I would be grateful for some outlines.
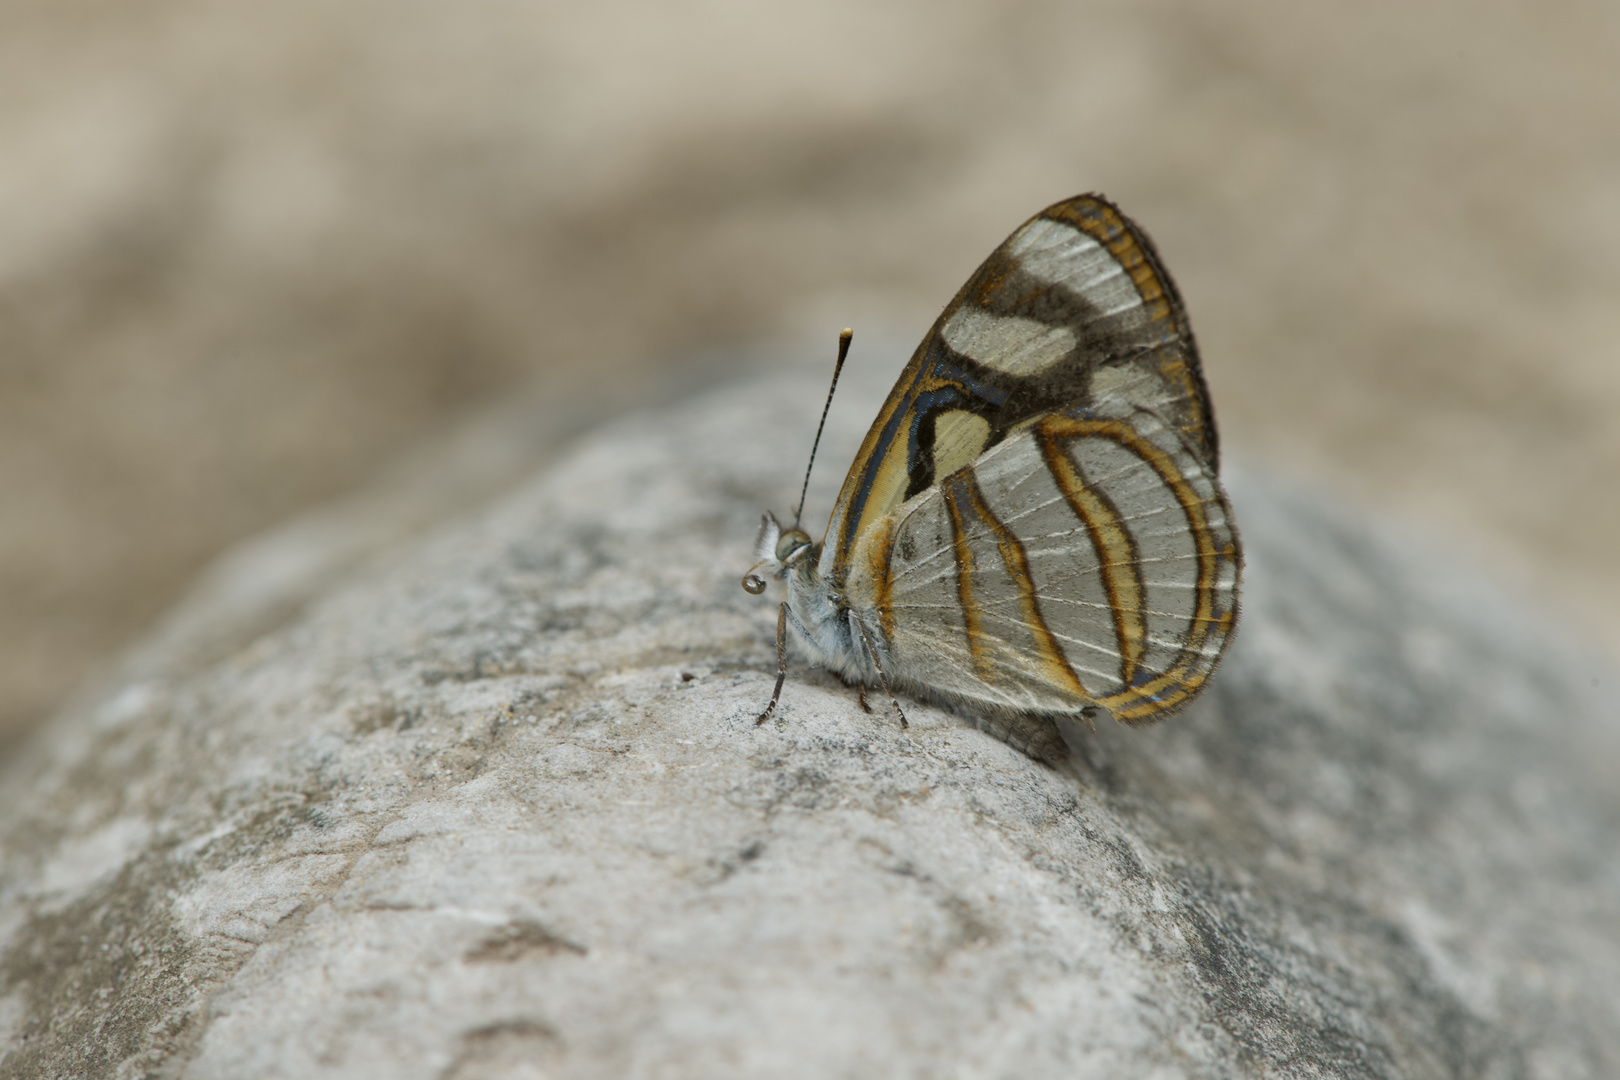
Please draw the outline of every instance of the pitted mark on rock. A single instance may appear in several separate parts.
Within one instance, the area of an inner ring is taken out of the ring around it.
[[[541,924],[531,920],[515,920],[486,935],[479,944],[465,954],[463,958],[467,963],[507,963],[536,957],[555,956],[561,954],[586,955],[586,948],[555,934]]]
[[[441,1075],[441,1080],[499,1080],[513,1076],[548,1075],[547,1066],[554,1061],[562,1043],[555,1030],[543,1021],[530,1018],[515,1018],[482,1027],[462,1035],[460,1050],[451,1064]]]

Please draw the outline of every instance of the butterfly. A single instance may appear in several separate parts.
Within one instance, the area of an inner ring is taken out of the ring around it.
[[[944,705],[1036,760],[1061,760],[1069,752],[1055,719],[1111,716],[1131,726],[1158,722],[1192,701],[1214,672],[1236,625],[1242,557],[1230,506],[1218,477],[1218,437],[1192,331],[1178,292],[1145,232],[1100,194],[1087,194],[1053,204],[1016,229],[970,277],[924,338],[883,405],[846,476],[821,543],[765,514],[745,589],[756,596],[768,586],[758,570],[787,583],[777,622],[778,681],[758,724],[774,715],[785,679],[788,638],[813,662],[861,688],[881,686],[906,725],[895,691]],[[848,329],[841,337],[834,387],[851,342]]]

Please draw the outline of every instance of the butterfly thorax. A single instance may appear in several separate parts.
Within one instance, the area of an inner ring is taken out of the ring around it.
[[[849,609],[844,597],[816,570],[813,559],[807,559],[791,569],[787,577],[790,631],[812,663],[836,672],[851,680],[866,682],[868,677],[853,645],[853,633],[849,621]]]

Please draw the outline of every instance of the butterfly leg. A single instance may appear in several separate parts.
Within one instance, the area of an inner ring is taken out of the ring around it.
[[[777,654],[778,666],[776,683],[769,704],[756,719],[755,726],[763,725],[773,714],[778,704],[786,674],[786,632],[789,610],[787,602],[780,604],[777,626]]]
[[[887,683],[886,675],[879,660],[868,630],[852,610],[848,616],[851,622],[860,632],[867,654],[878,674],[880,682],[885,692],[889,697],[903,728],[909,727],[909,723],[895,696]],[[862,697],[864,706],[864,686]]]
[[[867,702],[865,692],[865,688],[864,684],[857,684],[859,704],[863,711],[868,714],[873,713]]]

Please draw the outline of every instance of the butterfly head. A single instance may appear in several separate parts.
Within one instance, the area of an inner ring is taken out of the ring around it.
[[[785,577],[789,570],[802,565],[815,557],[815,547],[810,535],[795,526],[784,530],[772,514],[767,513],[762,519],[761,527],[756,543],[756,557],[760,560],[743,578],[742,584],[745,591],[755,595],[763,594],[767,583],[756,571],[764,568],[766,573],[779,579]]]

